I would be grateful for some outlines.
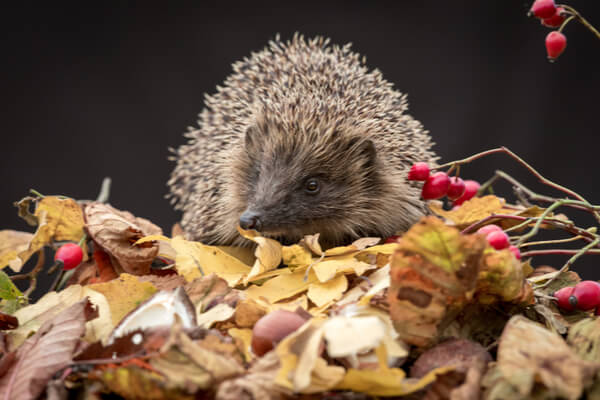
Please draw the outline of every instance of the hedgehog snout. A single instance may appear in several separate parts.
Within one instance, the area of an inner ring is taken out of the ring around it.
[[[239,219],[239,224],[242,229],[247,230],[253,229],[254,230],[260,231],[262,227],[262,223],[260,218],[260,214],[250,209],[246,209]]]

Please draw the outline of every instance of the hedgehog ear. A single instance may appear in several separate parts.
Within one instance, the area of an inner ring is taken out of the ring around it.
[[[353,138],[349,144],[349,148],[354,148],[354,151],[364,159],[365,161],[364,167],[368,168],[374,166],[376,161],[376,149],[373,141],[367,139],[365,140],[360,140],[360,138]]]

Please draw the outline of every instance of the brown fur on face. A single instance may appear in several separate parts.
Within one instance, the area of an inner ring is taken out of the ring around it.
[[[350,47],[329,46],[322,37],[307,41],[296,35],[290,42],[272,41],[269,47],[234,65],[234,72],[216,94],[206,98],[206,107],[200,116],[200,129],[188,132],[190,142],[176,150],[177,165],[169,182],[172,202],[184,212],[182,226],[191,239],[214,244],[239,244],[244,242],[236,230],[240,215],[247,210],[260,214],[264,234],[295,242],[306,234],[320,233],[324,244],[335,245],[360,236],[388,236],[399,230],[405,230],[423,214],[424,208],[419,198],[419,189],[404,180],[408,169],[416,161],[435,163],[436,157],[430,149],[433,143],[421,124],[406,113],[406,97],[393,89],[377,70],[369,72]],[[311,178],[317,179],[320,185],[317,194],[306,193],[306,182]]]

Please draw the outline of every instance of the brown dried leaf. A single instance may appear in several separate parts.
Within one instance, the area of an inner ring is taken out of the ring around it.
[[[464,339],[451,339],[437,345],[423,353],[411,367],[411,377],[421,378],[434,369],[445,366],[452,366],[454,370],[440,376],[427,390],[425,399],[475,400],[479,398],[480,382],[487,369],[487,364],[492,361],[492,357],[483,346],[476,342]]]
[[[560,336],[546,329],[541,325],[530,320],[520,315],[515,315],[509,320],[499,341],[497,363],[493,369],[489,371],[484,380],[484,384],[487,388],[485,399],[503,399],[507,398],[526,399],[533,397],[535,392],[539,396],[544,393],[545,398],[554,398],[558,397],[573,400],[579,399],[583,392],[584,387],[590,384],[593,377],[600,368],[600,363],[585,361],[579,358],[568,346]]]
[[[38,332],[24,343],[17,351],[17,361],[10,371],[0,379],[0,398],[10,398],[14,400],[27,399],[35,399],[41,394],[50,378],[57,372],[71,363],[73,353],[80,339],[85,332],[85,323],[99,315],[87,298],[60,312],[55,318],[44,323]]]
[[[2,230],[0,233],[0,268],[2,268],[10,263],[18,257],[18,255],[27,250],[34,235],[30,233],[11,230]],[[21,268],[11,266],[11,268],[17,272]]]
[[[246,374],[240,377],[224,381],[217,389],[216,400],[281,400],[292,396],[292,391],[275,383],[275,378],[280,367],[279,359],[275,352],[270,352],[261,358],[250,368]]]
[[[243,373],[244,369],[234,358],[221,355],[194,342],[185,333],[177,323],[172,329],[171,336],[161,350],[161,356],[151,359],[150,363],[153,367],[167,378],[168,387],[185,388],[190,394],[200,389],[206,389],[215,385],[226,379]]]
[[[438,217],[426,217],[416,224],[403,236],[391,261],[391,283],[388,295],[390,306],[390,313],[400,337],[406,342],[419,346],[426,346],[434,342],[452,315],[458,313],[471,299],[475,289],[483,252],[488,244],[482,235],[463,235],[455,228],[445,225]]]
[[[84,210],[87,230],[93,240],[105,251],[111,255],[114,267],[135,275],[147,275],[150,271],[150,265],[158,253],[159,245],[149,242],[136,246],[131,245],[145,236],[162,234],[162,230],[147,220],[134,216],[128,212],[118,210],[106,204],[93,202],[87,205]]]

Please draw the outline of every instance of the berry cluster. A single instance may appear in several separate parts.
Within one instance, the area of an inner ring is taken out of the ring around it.
[[[478,182],[471,180],[464,180],[457,176],[449,177],[446,172],[436,172],[431,175],[429,166],[424,162],[416,162],[410,169],[408,175],[408,180],[417,181],[424,181],[421,194],[422,198],[426,200],[438,199],[446,196],[453,201],[454,205],[460,205],[475,196],[480,187]]]
[[[567,311],[579,310],[586,311],[595,309],[595,315],[600,315],[600,283],[594,281],[586,280],[578,283],[574,286],[561,288],[552,295],[557,299],[557,303],[560,308]]]
[[[548,59],[552,62],[563,53],[567,44],[566,36],[562,33],[565,27],[570,21],[575,20],[579,22],[594,34],[600,40],[600,32],[593,26],[575,9],[567,5],[556,6],[555,0],[535,0],[528,14],[533,15],[539,19],[542,25],[551,28],[559,28],[549,33],[546,37],[545,42]]]
[[[560,56],[565,49],[567,44],[566,36],[562,33],[563,25],[566,19],[566,10],[562,7],[556,7],[554,0],[535,0],[529,13],[540,19],[541,23],[545,26],[553,28],[560,28],[556,31],[550,32],[546,37],[545,42],[547,54],[550,61],[553,61]]]
[[[478,229],[476,233],[480,234],[485,235],[488,242],[493,248],[497,250],[508,249],[514,254],[517,259],[521,259],[520,251],[516,246],[510,245],[510,241],[508,235],[498,226],[494,224],[490,224],[482,227]]]

